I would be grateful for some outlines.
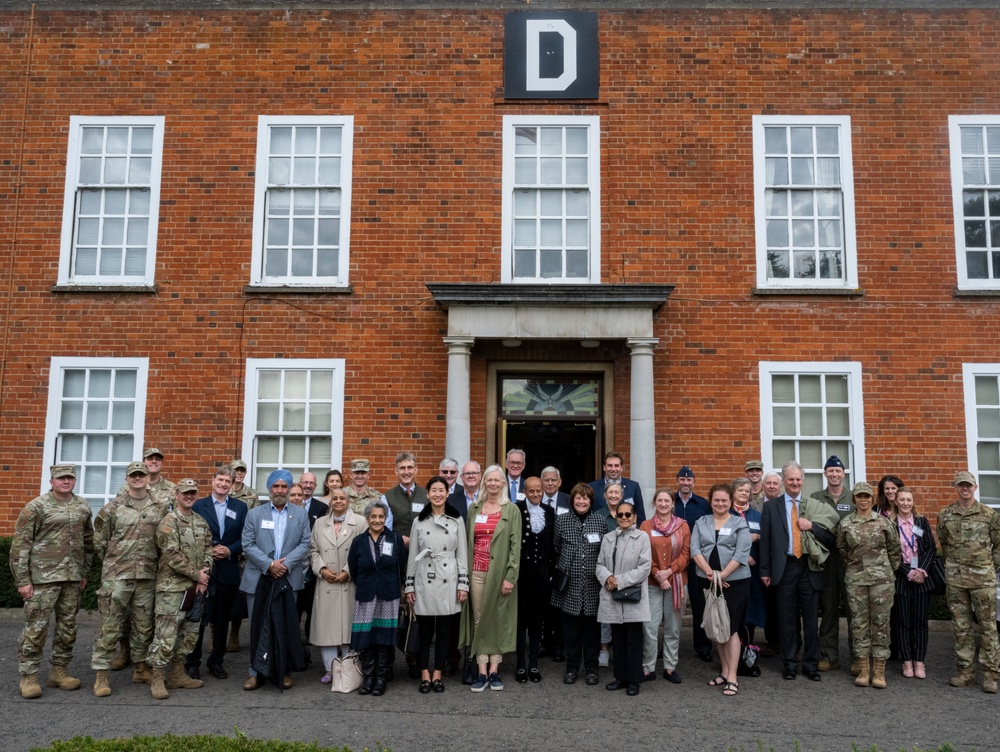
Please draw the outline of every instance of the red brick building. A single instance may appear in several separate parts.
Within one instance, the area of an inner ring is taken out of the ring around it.
[[[949,481],[958,468],[978,473],[981,499],[1000,503],[1000,358],[995,331],[1000,285],[1000,11],[990,2],[806,3],[774,10],[757,3],[579,2],[577,14],[544,13],[563,4],[500,5],[486,2],[368,3],[139,2],[7,4],[0,14],[0,318],[3,334],[0,356],[0,532],[9,532],[23,502],[46,484],[48,464],[70,460],[82,468],[77,490],[101,505],[146,444],[166,451],[166,476],[207,479],[217,461],[241,455],[251,464],[254,485],[275,465],[321,472],[363,455],[373,461],[372,486],[387,487],[397,450],[415,450],[423,479],[444,455],[490,463],[514,445],[527,449],[529,472],[559,464],[567,482],[596,477],[602,452],[618,448],[647,493],[689,463],[701,488],[740,475],[745,459],[762,457],[769,467],[798,456],[814,489],[827,454],[842,456],[852,481],[897,473],[916,490],[918,506],[932,512],[950,500]]]

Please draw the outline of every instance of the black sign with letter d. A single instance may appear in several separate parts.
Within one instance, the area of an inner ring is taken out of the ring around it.
[[[596,99],[599,95],[599,62],[597,12],[510,12],[505,17],[504,67],[504,97],[510,99]]]

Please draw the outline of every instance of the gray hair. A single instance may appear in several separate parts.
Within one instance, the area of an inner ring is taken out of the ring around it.
[[[561,479],[561,474],[558,468],[551,466],[547,466],[541,471],[539,476],[540,478],[547,474],[551,473],[555,473],[556,476]]]
[[[512,454],[521,454],[522,460],[526,461],[526,453],[522,449],[512,448],[506,454],[506,458],[509,460]]]
[[[402,451],[397,454],[394,464],[398,465],[403,462],[408,460],[416,464],[416,458],[413,452],[407,451]]]
[[[386,517],[388,517],[389,509],[388,505],[380,499],[373,499],[367,503],[362,514],[366,520],[369,518],[371,512],[376,508],[381,508],[384,512]]]
[[[749,487],[752,485],[748,478],[744,477],[738,477],[732,481],[731,488],[731,492],[735,493],[735,490],[744,486]]]
[[[800,463],[794,460],[792,460],[784,464],[782,467],[781,474],[783,480],[788,471],[795,469],[799,470],[799,472],[803,472],[803,469]]]
[[[770,471],[763,476],[762,481],[766,481],[768,478],[772,477],[777,478],[780,482],[781,478],[781,474],[777,471]]]
[[[439,465],[439,469],[445,467],[458,469],[459,466],[457,461],[451,458],[446,457],[440,461]]]
[[[623,484],[617,480],[607,481],[604,490],[606,496],[608,489],[616,486],[620,489],[622,493],[622,497],[624,498],[624,489]]]

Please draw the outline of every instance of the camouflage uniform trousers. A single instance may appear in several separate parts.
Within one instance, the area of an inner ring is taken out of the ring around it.
[[[197,640],[199,623],[186,620],[187,613],[179,610],[184,597],[184,592],[158,592],[156,596],[155,613],[155,634],[149,649],[147,663],[153,668],[163,668],[176,659],[184,659],[193,649]]]
[[[973,624],[973,613],[978,621],[981,640],[979,661],[984,670],[997,675],[1000,671],[997,625],[997,592],[995,587],[979,588],[965,588],[948,584],[946,592],[946,599],[952,615],[956,658],[956,663],[959,671],[972,669],[975,653],[975,640]]]
[[[890,615],[895,593],[895,581],[873,585],[847,585],[848,604],[854,636],[854,642],[851,649],[853,654],[862,659],[871,656],[877,659],[887,660],[890,655]]]
[[[81,597],[80,581],[65,581],[53,583],[35,584],[32,598],[24,603],[25,626],[18,641],[18,668],[21,675],[37,674],[40,666],[44,645],[47,638],[50,618],[54,615],[55,619],[51,660],[52,665],[66,666],[70,663],[77,634],[77,618]]]
[[[133,663],[145,661],[154,633],[153,617],[155,594],[155,579],[138,580],[136,579],[105,581],[98,592],[98,603],[101,620],[97,628],[92,656],[92,670],[109,670],[118,648],[118,644],[127,624],[130,628],[128,642]]]

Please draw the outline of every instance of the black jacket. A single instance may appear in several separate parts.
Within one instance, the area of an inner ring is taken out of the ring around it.
[[[380,553],[373,561],[370,544],[371,537],[368,531],[357,536],[352,540],[348,558],[348,567],[351,579],[355,584],[355,599],[360,602],[368,602],[378,598],[386,602],[401,598],[402,584],[405,580],[408,552],[404,545],[402,535],[393,531],[385,530],[379,537],[376,548]],[[387,555],[383,552],[391,545],[391,552]]]
[[[281,688],[283,679],[289,672],[305,670],[310,660],[303,645],[294,590],[285,576],[276,579],[269,576],[260,577],[255,595],[254,611],[251,615],[250,640],[252,660],[251,665],[258,674]]]

